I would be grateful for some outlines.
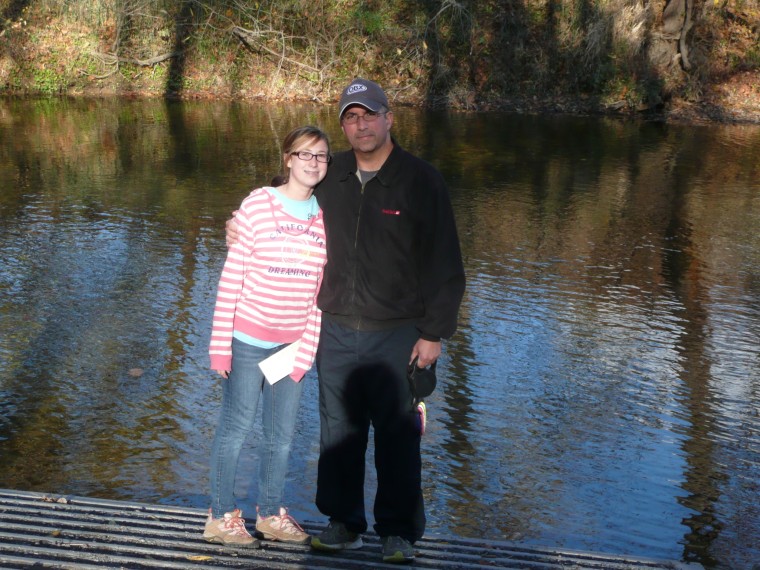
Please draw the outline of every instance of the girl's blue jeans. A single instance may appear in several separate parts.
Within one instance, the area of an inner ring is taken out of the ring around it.
[[[281,506],[289,456],[303,384],[287,377],[271,385],[264,377],[257,363],[280,349],[264,349],[233,339],[232,348],[232,370],[228,379],[222,379],[223,397],[219,420],[212,448],[210,482],[212,517],[217,518],[235,509],[234,489],[239,456],[244,443],[254,426],[258,404],[261,394],[263,435],[258,452],[259,460],[258,506],[260,515],[264,517],[278,514]]]

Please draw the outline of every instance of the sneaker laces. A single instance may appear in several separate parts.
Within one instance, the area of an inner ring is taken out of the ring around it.
[[[249,536],[249,534],[245,527],[245,520],[239,515],[240,511],[236,510],[231,513],[225,513],[224,518],[224,528],[232,534],[237,535]]]
[[[272,522],[281,530],[289,534],[296,534],[305,532],[303,529],[292,516],[288,514],[287,509],[281,507],[279,516],[275,515],[271,518],[276,519]]]

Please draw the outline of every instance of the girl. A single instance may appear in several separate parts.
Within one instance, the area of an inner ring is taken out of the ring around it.
[[[302,387],[301,379],[313,363],[319,336],[321,317],[316,301],[326,260],[324,223],[321,210],[313,194],[314,187],[325,177],[331,157],[328,138],[321,130],[307,125],[291,131],[283,141],[283,161],[285,173],[280,186],[255,189],[243,202],[235,217],[240,233],[238,241],[230,247],[221,275],[213,319],[210,348],[211,366],[223,379],[223,397],[220,417],[212,449],[210,481],[211,505],[203,536],[208,541],[229,545],[257,547],[259,543],[246,530],[241,510],[235,507],[234,488],[238,458],[245,439],[252,429],[260,395],[263,403],[263,437],[259,454],[259,480],[256,530],[266,539],[303,544],[310,539],[282,504],[283,488]],[[273,383],[265,378],[258,364],[285,346],[296,342],[293,369],[288,376]]]

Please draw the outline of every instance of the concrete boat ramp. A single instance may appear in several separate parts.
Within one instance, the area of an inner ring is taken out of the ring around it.
[[[153,568],[172,569],[260,568],[273,569],[386,569],[404,567],[381,562],[379,538],[372,533],[364,534],[365,546],[360,550],[330,554],[314,552],[307,546],[291,546],[263,540],[261,549],[227,548],[205,542],[201,535],[206,513],[198,509],[0,489],[0,568],[143,569]],[[550,569],[641,570],[698,570],[701,566],[673,561],[635,558],[590,552],[564,551],[525,547],[516,543],[431,536],[416,543],[417,556],[414,563],[405,567],[449,570],[494,569],[546,570]],[[322,525],[306,523],[303,527],[312,534],[322,530]]]

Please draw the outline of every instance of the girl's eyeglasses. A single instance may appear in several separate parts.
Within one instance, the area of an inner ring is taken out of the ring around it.
[[[311,161],[314,157],[318,162],[325,163],[329,163],[331,159],[330,155],[323,153],[315,154],[308,151],[297,151],[290,154],[297,156],[300,160],[307,161]]]

